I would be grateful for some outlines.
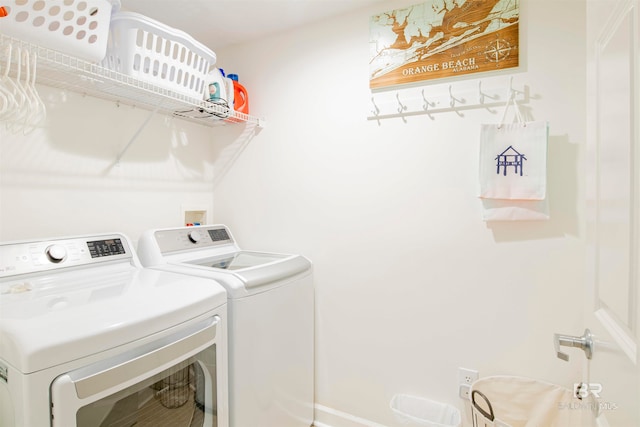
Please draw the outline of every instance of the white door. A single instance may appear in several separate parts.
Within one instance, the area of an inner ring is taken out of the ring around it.
[[[588,160],[587,165],[589,214],[588,218],[589,268],[585,318],[586,327],[593,333],[595,346],[592,359],[587,362],[586,391],[599,400],[593,406],[600,411],[595,425],[617,427],[640,427],[640,213],[640,136],[639,123],[640,107],[640,29],[640,0],[587,0],[588,108]]]

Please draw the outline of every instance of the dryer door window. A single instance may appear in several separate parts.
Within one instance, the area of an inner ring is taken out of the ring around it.
[[[181,363],[162,373],[161,379],[151,384],[146,381],[135,385],[115,394],[102,399],[80,408],[76,415],[76,422],[78,427],[90,426],[111,427],[164,427],[218,427],[217,418],[217,409],[214,405],[208,415],[205,411],[205,388],[204,384],[208,381],[213,384],[213,372],[205,372],[199,362],[195,361],[187,365]]]
[[[225,411],[224,394],[224,383],[216,367],[224,362],[217,347],[214,323],[201,331],[167,345],[160,343],[154,351],[137,354],[126,354],[58,377],[52,384],[52,418],[54,427],[160,427],[223,427],[226,415],[218,410]],[[196,344],[196,348],[186,349],[182,346]],[[174,358],[174,351],[179,351],[182,356]],[[144,367],[144,372],[137,372],[139,367]]]

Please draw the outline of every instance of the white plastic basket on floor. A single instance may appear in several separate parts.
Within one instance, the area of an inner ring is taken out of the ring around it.
[[[521,377],[507,376],[494,376],[483,378],[473,383],[471,389],[472,422],[474,427],[582,427],[583,410],[588,410],[590,405],[576,398],[571,390],[558,385]]]
[[[112,11],[119,10],[121,0],[5,0],[0,3],[7,10],[8,15],[0,19],[0,33],[72,56],[92,62],[99,62],[105,57]]]
[[[390,404],[392,410],[398,420],[404,424],[432,427],[456,427],[460,425],[461,417],[459,410],[453,406],[443,403],[424,398],[403,394],[398,394],[393,397]]]
[[[106,57],[103,63],[104,67],[133,77],[141,81],[184,95],[201,100],[208,91],[207,75],[217,60],[215,53],[194,39],[189,35],[143,15],[131,12],[120,12],[113,15],[111,25]]]

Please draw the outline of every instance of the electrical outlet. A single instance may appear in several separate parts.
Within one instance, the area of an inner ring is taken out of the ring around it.
[[[471,389],[471,385],[467,384],[460,384],[459,387],[459,394],[460,398],[467,400],[470,400]]]
[[[478,371],[465,368],[459,368],[458,375],[458,384],[463,385],[469,385],[469,386],[479,378],[479,374]]]

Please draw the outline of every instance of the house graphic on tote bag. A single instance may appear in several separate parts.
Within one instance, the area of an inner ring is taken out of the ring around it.
[[[496,174],[500,174],[500,169],[502,168],[503,175],[506,176],[507,174],[508,167],[513,166],[515,174],[523,175],[523,161],[527,160],[524,154],[520,153],[511,146],[508,147],[508,148],[498,155],[495,159],[497,162],[496,166],[497,168]]]

